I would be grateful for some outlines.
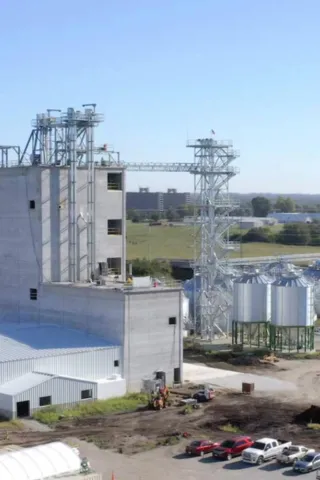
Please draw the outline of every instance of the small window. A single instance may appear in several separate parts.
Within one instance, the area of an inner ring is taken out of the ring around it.
[[[37,300],[37,289],[31,288],[30,289],[30,300]]]
[[[108,235],[122,235],[122,220],[120,219],[112,219],[108,220]]]
[[[174,369],[174,383],[176,384],[181,382],[181,371],[179,367],[175,368]]]
[[[114,363],[114,367],[119,367],[119,360],[115,360]]]
[[[39,406],[42,407],[47,406],[52,404],[51,397],[52,396],[44,396],[39,398]]]
[[[87,399],[91,399],[92,397],[92,391],[91,389],[89,390],[82,390],[81,393],[81,399],[83,400]]]
[[[108,190],[122,190],[122,174],[120,173],[108,173]]]
[[[176,317],[169,317],[169,325],[176,325]]]
[[[29,208],[31,209],[35,209],[35,200],[30,200],[29,203]]]

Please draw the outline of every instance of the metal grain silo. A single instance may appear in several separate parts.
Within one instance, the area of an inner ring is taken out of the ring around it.
[[[260,274],[258,270],[251,273],[246,273],[234,280],[233,297],[233,321],[240,322],[266,322],[271,320],[271,280],[265,275]]]
[[[318,317],[320,317],[320,260],[316,260],[315,262],[306,269],[305,269],[303,273],[306,278],[314,283],[314,304],[315,312]]]
[[[308,351],[314,349],[314,323],[315,319],[314,300],[314,291],[313,284],[305,278],[298,275],[294,272],[288,271],[272,283],[271,292],[271,303],[272,307],[271,314],[271,346],[274,350],[289,351]]]
[[[233,291],[233,300],[232,343],[235,345],[245,345],[251,347],[269,347],[269,328],[271,316],[271,280],[268,276],[261,274],[256,270],[250,273],[246,273],[234,280]]]
[[[273,282],[272,285],[272,308],[271,323],[275,325],[288,327],[293,326],[297,327],[299,326],[306,327],[313,326],[315,318],[314,303],[314,294],[313,285],[308,280],[293,273],[287,273]]]

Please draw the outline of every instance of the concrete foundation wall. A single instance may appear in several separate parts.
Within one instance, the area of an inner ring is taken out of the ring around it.
[[[136,292],[127,292],[126,297],[124,360],[124,377],[126,378],[128,391],[140,391],[144,379],[153,378],[156,371],[166,371],[168,384],[172,384],[174,379],[174,368],[180,368],[181,381],[183,373],[182,322],[182,292],[178,290],[164,290],[160,290],[140,293]],[[169,317],[176,317],[176,325],[169,325]]]

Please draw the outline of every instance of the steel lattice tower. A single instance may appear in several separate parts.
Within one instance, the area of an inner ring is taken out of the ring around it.
[[[195,237],[194,258],[194,276],[195,298],[199,295],[198,302],[194,301],[195,307],[194,318],[196,330],[204,337],[211,338],[216,331],[225,334],[226,327],[232,300],[228,286],[228,266],[227,261],[228,253],[240,246],[234,242],[229,242],[229,229],[232,222],[228,215],[237,205],[229,198],[229,180],[238,173],[238,169],[230,165],[238,155],[232,148],[232,142],[219,141],[209,138],[188,142],[187,147],[194,149],[194,168],[192,172],[194,176],[194,201],[195,205],[194,220]],[[200,293],[196,292],[198,274],[200,278]]]
[[[84,104],[84,111],[79,111],[69,107],[66,113],[61,113],[61,110],[49,109],[43,114],[38,114],[33,122],[33,129],[21,156],[19,154],[19,164],[27,164],[49,166],[69,166],[68,172],[69,194],[69,279],[71,283],[77,280],[76,264],[77,250],[77,167],[82,166],[87,168],[87,214],[84,220],[87,226],[87,252],[88,256],[87,269],[88,280],[92,277],[95,266],[95,209],[94,154],[104,149],[94,147],[94,128],[103,121],[103,116],[95,111],[96,104]]]

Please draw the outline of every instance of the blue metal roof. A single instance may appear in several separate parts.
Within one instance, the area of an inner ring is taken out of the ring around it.
[[[67,328],[58,325],[46,324],[17,323],[3,324],[0,323],[0,362],[22,359],[38,358],[79,352],[110,347],[118,345],[111,344],[99,337],[92,335],[80,330]]]

